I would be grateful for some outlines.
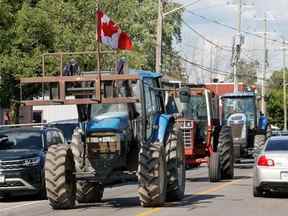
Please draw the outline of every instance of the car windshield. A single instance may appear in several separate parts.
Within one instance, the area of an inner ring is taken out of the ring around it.
[[[0,132],[0,150],[15,149],[42,149],[43,147],[42,141],[42,137],[40,132],[23,131],[19,131],[15,132]]]
[[[108,113],[116,113],[114,112],[128,113],[127,104],[96,104],[91,106],[91,118],[93,119],[98,116],[101,115]]]
[[[236,98],[238,97],[234,97],[232,98],[224,98],[223,101],[224,116],[224,120],[227,120],[231,114],[238,113],[244,113],[248,119],[250,121],[254,121],[256,112],[255,107],[254,101],[254,97],[242,97]]]
[[[265,151],[288,151],[288,136],[287,139],[279,140],[272,140],[268,141],[267,145],[266,146]]]

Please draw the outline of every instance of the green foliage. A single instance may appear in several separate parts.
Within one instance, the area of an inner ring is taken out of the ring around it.
[[[95,15],[97,6],[95,0],[0,0],[0,76],[2,76],[1,95],[1,101],[2,105],[9,106],[13,97],[14,92],[10,91],[10,85],[16,85],[13,80],[23,76],[32,76],[40,73],[42,69],[41,58],[42,53],[53,52],[95,51],[97,46],[95,37],[96,23]],[[133,51],[127,52],[118,52],[118,56],[124,56],[128,59],[130,67],[154,70],[155,64],[156,29],[157,15],[157,1],[153,0],[145,0],[141,1],[133,0],[105,0],[100,3],[99,8],[104,11],[110,16],[112,20],[119,24],[122,30],[129,33],[133,41],[134,47]],[[181,16],[183,11],[180,11],[166,17],[164,21],[163,42],[163,55],[165,58],[165,71],[169,72],[173,71],[173,74],[180,74],[182,69],[179,57],[172,49],[172,40],[181,41]],[[96,68],[95,56],[83,57],[76,56],[81,65],[82,69],[92,70]],[[45,69],[50,73],[59,71],[55,64],[59,64],[60,58],[47,58],[45,62]],[[167,3],[164,9],[167,11],[180,5],[173,3]],[[112,64],[109,57],[102,56],[101,60],[106,59],[106,64]],[[102,45],[100,50],[109,50],[111,49]],[[13,78],[6,78],[7,74],[11,74]],[[68,58],[64,58],[64,63],[68,61]]]
[[[267,111],[270,118],[271,123],[278,126],[282,128],[284,124],[283,119],[284,114],[283,107],[283,70],[279,71],[274,71],[270,79],[268,84],[267,101]],[[286,76],[288,79],[288,73],[286,70]]]

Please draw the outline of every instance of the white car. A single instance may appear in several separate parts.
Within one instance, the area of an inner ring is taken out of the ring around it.
[[[254,197],[262,196],[264,192],[288,192],[288,136],[276,136],[268,139],[263,149],[257,157],[255,161],[254,172],[253,191]]]

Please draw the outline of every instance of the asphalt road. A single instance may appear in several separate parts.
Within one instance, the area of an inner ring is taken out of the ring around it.
[[[112,188],[105,189],[103,202],[94,204],[90,204],[78,205],[75,209],[69,210],[61,210],[56,211],[51,209],[46,200],[39,201],[32,198],[26,197],[0,200],[0,216],[67,216],[93,216],[97,215],[122,216],[176,216],[188,215],[199,216],[217,215],[224,216],[257,216],[274,215],[276,216],[287,215],[288,209],[287,195],[277,195],[272,197],[258,198],[254,198],[252,194],[252,168],[240,168],[236,169],[236,175],[234,181],[224,181],[217,183],[209,183],[207,176],[207,167],[187,171],[186,192],[184,200],[180,202],[170,203],[160,208],[140,208],[137,196],[137,183],[131,183],[123,185],[119,185]]]

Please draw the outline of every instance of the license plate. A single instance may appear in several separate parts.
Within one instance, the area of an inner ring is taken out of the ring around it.
[[[5,176],[0,176],[0,183],[5,183]]]
[[[285,180],[288,181],[288,172],[281,172],[281,180]]]

